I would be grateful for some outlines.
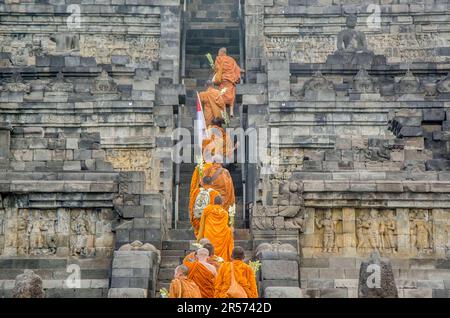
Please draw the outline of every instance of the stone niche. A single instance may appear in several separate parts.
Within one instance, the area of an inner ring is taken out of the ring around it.
[[[414,258],[448,258],[450,245],[450,224],[448,220],[450,209],[412,209],[398,208],[394,209],[378,208],[332,208],[326,209],[306,208],[304,227],[300,242],[304,257],[327,256],[327,255],[354,256],[367,257],[373,250],[377,250],[386,257]]]
[[[27,256],[44,257],[55,256],[62,257],[66,256],[77,257],[111,257],[114,246],[114,236],[112,232],[113,209],[34,209],[6,208],[0,209],[0,256]]]

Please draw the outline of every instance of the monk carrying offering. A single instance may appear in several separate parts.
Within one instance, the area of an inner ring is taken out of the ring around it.
[[[170,285],[170,289],[169,298],[201,298],[201,293],[199,287],[191,280],[187,278],[188,272],[189,271],[187,267],[183,265],[179,265],[175,270],[175,274],[173,279]]]
[[[251,267],[244,263],[245,253],[243,248],[238,246],[233,249],[232,256],[232,262],[223,263],[216,278],[215,289],[215,298],[258,298],[258,294],[256,282],[255,274]]]
[[[230,208],[233,208],[235,204],[235,194],[233,182],[232,178],[228,170],[222,166],[223,157],[219,155],[215,155],[213,158],[213,163],[204,169],[204,187],[207,189],[212,188],[220,193],[222,197],[223,201],[222,206],[226,211],[230,212]]]
[[[204,210],[201,218],[198,239],[208,238],[214,247],[215,253],[225,261],[230,261],[231,253],[234,246],[233,233],[234,229],[229,226],[229,216],[227,211],[222,206],[222,196],[218,196],[214,199],[214,203],[207,206]]]
[[[219,192],[210,187],[209,180],[204,178],[203,179],[200,187],[193,191],[190,195],[189,209],[190,215],[190,222],[194,230],[194,235],[198,238],[198,234],[200,221],[204,208],[212,202],[214,202],[215,197],[219,196],[220,194]]]
[[[225,89],[225,93],[223,95],[223,99],[225,103],[230,109],[230,116],[233,117],[234,115],[234,108],[236,92],[236,84],[240,82],[240,68],[236,62],[232,57],[227,55],[227,48],[221,48],[218,53],[218,56],[216,57],[214,69],[215,69],[214,84],[219,85],[219,89],[221,90]]]

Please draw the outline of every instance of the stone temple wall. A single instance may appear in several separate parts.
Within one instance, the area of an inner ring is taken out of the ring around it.
[[[31,1],[0,0],[0,7],[0,145],[0,193],[2,201],[0,216],[0,290],[9,296],[15,276],[25,268],[32,269],[44,279],[44,288],[51,290],[46,295],[55,297],[80,296],[105,297],[107,292],[111,260],[114,249],[134,240],[151,243],[160,249],[165,230],[172,217],[172,164],[170,151],[174,108],[185,91],[179,83],[181,19],[180,1],[141,0],[79,1],[77,5],[69,1]],[[65,268],[73,263],[81,266],[82,289],[64,289],[64,281],[70,273]]]
[[[248,115],[248,127],[277,129],[280,137],[272,136],[271,151],[280,153],[279,167],[273,175],[263,175],[259,169],[250,170],[257,176],[251,213],[252,232],[257,245],[260,241],[278,240],[295,244],[301,256],[300,284],[304,294],[314,297],[357,297],[359,265],[375,248],[392,260],[400,297],[436,297],[448,294],[450,272],[446,260],[450,255],[450,196],[448,126],[450,50],[447,1],[416,1],[412,4],[401,1],[385,1],[380,5],[381,28],[372,28],[368,1],[246,1],[246,57],[247,83],[240,88]],[[340,34],[364,45],[357,48],[339,48],[348,44],[340,40]],[[353,13],[359,17],[355,29],[350,31],[346,24],[347,16]]]

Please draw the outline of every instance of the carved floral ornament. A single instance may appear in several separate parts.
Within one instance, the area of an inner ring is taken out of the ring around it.
[[[324,75],[323,76],[319,69],[319,71],[315,72],[311,78],[306,82],[305,83],[302,90],[304,96],[306,92],[311,91],[315,92],[320,91],[324,91],[333,92],[335,91],[335,87],[333,82],[329,80],[326,79]]]
[[[30,91],[30,84],[26,83],[24,83],[24,81],[20,73],[21,72],[14,72],[11,77],[9,81],[3,84],[3,88],[2,89],[3,91],[12,92],[18,92],[29,93]]]
[[[66,81],[62,72],[60,70],[57,74],[56,78],[46,86],[46,91],[59,92],[69,92],[73,91],[73,84]]]
[[[117,92],[117,86],[113,78],[109,76],[107,71],[106,70],[102,70],[101,74],[95,79],[92,85],[91,92],[92,93],[96,94],[115,93]]]
[[[361,68],[355,76],[353,80],[353,89],[358,92],[363,93],[374,93],[378,92],[378,88],[374,79],[370,76],[365,68]]]

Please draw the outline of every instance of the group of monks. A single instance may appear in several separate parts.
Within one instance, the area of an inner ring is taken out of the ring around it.
[[[175,270],[174,278],[170,284],[169,298],[258,298],[255,274],[252,268],[244,262],[245,255],[243,247],[234,246],[234,229],[235,195],[233,183],[230,173],[223,165],[225,159],[230,159],[237,145],[233,144],[223,128],[226,107],[230,107],[230,116],[233,117],[233,109],[235,100],[236,86],[240,79],[240,69],[235,60],[226,54],[226,48],[221,48],[219,52],[214,65],[215,74],[213,80],[207,82],[207,90],[199,94],[202,105],[208,132],[202,144],[203,162],[196,167],[191,180],[189,208],[190,222],[197,240],[198,249],[189,253]],[[219,89],[215,89],[214,85],[218,85]]]

